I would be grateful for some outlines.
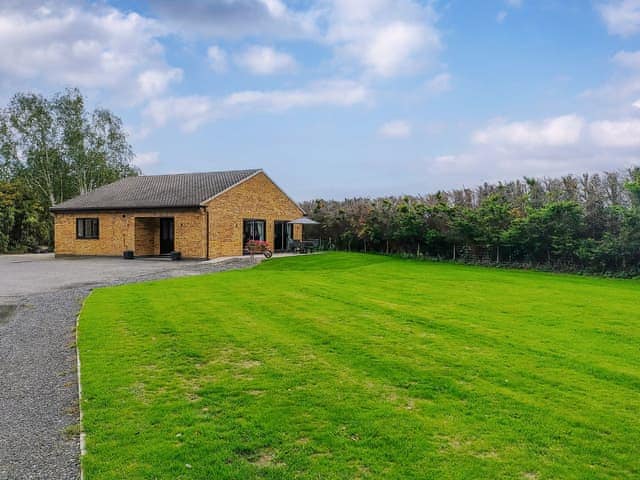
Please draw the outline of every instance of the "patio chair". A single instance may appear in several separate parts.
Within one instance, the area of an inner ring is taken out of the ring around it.
[[[301,242],[301,246],[300,247],[303,253],[313,253],[314,249],[316,249],[316,246],[313,240],[306,240]]]
[[[288,242],[287,249],[290,253],[291,252],[295,253],[300,251],[301,246],[301,242],[298,240],[293,239]]]

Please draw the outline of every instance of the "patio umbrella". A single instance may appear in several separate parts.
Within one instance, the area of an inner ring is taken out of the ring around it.
[[[316,225],[320,223],[306,217],[302,217],[288,222],[290,224],[313,225]]]
[[[303,227],[306,225],[319,225],[320,223],[306,217],[302,217],[288,222],[289,224],[294,225],[302,225],[302,239],[304,240],[305,235],[304,232],[305,228]]]

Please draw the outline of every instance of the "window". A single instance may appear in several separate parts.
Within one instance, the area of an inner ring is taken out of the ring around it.
[[[248,242],[253,241],[266,241],[266,220],[246,219],[243,222],[243,254],[249,254]]]
[[[98,218],[76,218],[76,235],[78,239],[99,239],[99,222]]]
[[[251,240],[265,241],[266,237],[265,230],[266,224],[265,220],[260,220],[251,219],[243,221],[243,236],[244,244]]]

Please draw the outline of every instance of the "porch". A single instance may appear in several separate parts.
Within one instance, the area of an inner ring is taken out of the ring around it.
[[[134,248],[133,255],[137,257],[168,256],[175,250],[175,222],[174,217],[135,217],[134,242]]]

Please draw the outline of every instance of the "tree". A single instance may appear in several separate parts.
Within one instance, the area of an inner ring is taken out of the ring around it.
[[[551,264],[555,261],[571,262],[575,259],[578,248],[578,243],[584,228],[583,214],[581,206],[577,202],[562,201],[550,204],[538,209],[532,209],[527,216],[516,220],[511,227],[505,233],[505,240],[513,246],[517,253],[534,262]]]
[[[393,222],[394,218],[393,209],[394,211],[394,205],[391,199],[386,198],[372,203],[368,215],[365,228],[366,236],[371,244],[380,248],[386,253],[390,253],[390,240],[393,234],[394,226]]]
[[[12,99],[8,107],[4,112],[6,128],[3,137],[3,144],[0,148],[3,155],[12,155],[5,160],[16,174],[24,179],[32,190],[38,192],[45,204],[52,205],[65,198],[67,169],[62,157],[62,151],[61,132],[50,101],[40,95],[32,94],[16,94]]]
[[[418,202],[406,196],[399,205],[397,209],[397,231],[396,238],[400,240],[405,247],[406,252],[415,249],[417,257],[421,255],[421,246],[428,238],[429,230],[426,221],[427,207],[424,203]]]
[[[10,234],[13,229],[15,222],[15,209],[14,205],[15,201],[15,192],[13,191],[13,187],[10,183],[0,181],[0,253],[4,253],[8,251],[11,239]]]
[[[625,184],[625,189],[629,192],[631,199],[632,205],[636,207],[640,207],[640,167],[635,167],[629,170],[629,180]]]
[[[10,250],[19,250],[23,248],[47,243],[50,235],[50,226],[47,220],[49,215],[37,199],[29,190],[23,182],[0,182],[0,253],[4,253]]]
[[[31,222],[35,217],[42,225],[33,227],[37,233],[22,235],[23,245],[29,245],[39,237],[42,231],[51,232],[51,218],[48,212],[49,207],[65,200],[126,176],[137,175],[139,170],[131,165],[133,153],[120,119],[108,110],[100,108],[88,113],[82,94],[76,89],[69,89],[50,98],[30,93],[18,93],[13,96],[8,105],[0,110],[0,181],[17,188],[23,198],[36,203],[25,218]],[[2,227],[3,238],[12,235],[8,230],[8,214],[6,209]],[[26,220],[20,224],[23,233],[28,231]],[[8,245],[20,241],[14,234]],[[6,197],[4,208],[8,208]]]
[[[560,178],[531,178],[495,184],[486,183],[475,189],[467,188],[421,196],[346,199],[342,201],[322,200],[307,203],[303,206],[321,225],[323,234],[335,239],[337,248],[396,253],[427,254],[434,257],[457,259],[473,262],[484,259],[488,248],[495,252],[495,260],[563,270],[576,270],[629,276],[640,274],[640,169],[632,169],[627,172],[564,176]],[[504,255],[505,247],[509,247],[509,256]],[[457,247],[461,247],[461,255],[457,256]]]
[[[513,219],[512,207],[503,193],[493,193],[483,201],[478,210],[479,229],[480,237],[477,239],[496,249],[496,262],[500,263],[500,247],[504,242],[503,236],[509,227]]]
[[[462,240],[458,232],[454,227],[454,217],[455,207],[450,206],[443,192],[438,192],[434,198],[435,203],[427,208],[426,222],[427,228],[426,240],[427,250],[431,255],[446,256],[450,254],[455,260],[455,251],[456,245]]]
[[[0,115],[0,153],[5,172],[10,171],[12,177],[22,178],[30,188],[41,196],[42,203],[47,207],[91,190],[122,177],[138,174],[138,170],[130,164],[133,154],[120,119],[106,109],[97,109],[90,114],[86,110],[83,95],[76,89],[70,89],[49,99],[37,94],[17,93]]]

